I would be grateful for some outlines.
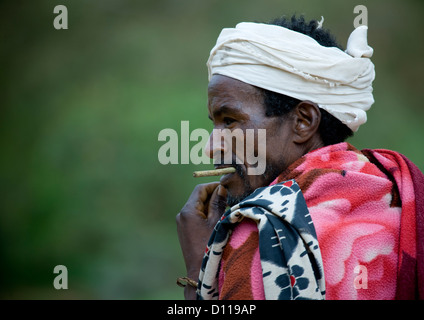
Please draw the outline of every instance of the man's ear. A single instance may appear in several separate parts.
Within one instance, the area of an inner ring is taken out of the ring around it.
[[[301,102],[297,105],[293,111],[294,120],[293,124],[294,140],[295,143],[302,144],[309,141],[315,134],[318,130],[321,118],[321,113],[317,104],[306,100]]]

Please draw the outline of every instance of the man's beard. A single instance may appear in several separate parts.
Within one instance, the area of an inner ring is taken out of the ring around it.
[[[233,164],[236,170],[236,174],[240,176],[244,184],[243,189],[244,190],[243,194],[238,196],[233,196],[228,190],[227,199],[227,206],[232,207],[240,202],[252,193],[257,188],[252,187],[248,180],[246,175],[242,168],[240,164]],[[285,166],[275,166],[271,164],[268,164],[265,169],[265,171],[262,175],[265,181],[264,185],[259,187],[264,187],[269,185],[273,181],[280,175],[282,171],[281,167]]]

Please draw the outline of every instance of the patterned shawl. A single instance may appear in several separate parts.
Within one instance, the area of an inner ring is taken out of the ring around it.
[[[358,150],[346,142],[314,150],[296,161],[268,187],[259,189],[239,204],[226,212],[212,234],[201,269],[198,295],[199,299],[323,299],[349,299],[424,299],[424,176],[417,167],[404,156],[390,150]],[[248,221],[255,221],[258,225],[253,227]],[[291,209],[282,212],[287,204]],[[286,241],[288,233],[291,241]]]
[[[257,222],[259,233],[259,244],[260,260],[266,299],[279,299],[283,300],[294,299],[323,299],[325,294],[325,284],[323,276],[322,260],[314,227],[300,188],[294,180],[263,188],[260,188],[224,214],[220,222],[216,225],[206,250],[199,277],[198,298],[203,299],[217,299],[219,295],[218,284],[219,267],[223,250],[226,246],[230,234],[235,225],[245,218],[252,219]]]

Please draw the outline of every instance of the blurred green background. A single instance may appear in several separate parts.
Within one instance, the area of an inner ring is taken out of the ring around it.
[[[423,53],[422,18],[424,2],[409,0],[338,1],[334,0],[260,0],[177,0],[4,1],[0,1],[0,153],[0,299],[183,299],[182,289],[176,286],[175,278],[186,274],[175,229],[175,217],[197,182],[191,176],[192,171],[211,166],[179,165],[161,165],[158,160],[158,133],[166,127],[180,132],[181,121],[190,120],[190,130],[198,128],[213,129],[207,118],[206,103],[207,72],[205,63],[221,29],[243,21],[266,21],[282,15],[304,14],[307,20],[325,18],[324,27],[332,30],[343,46],[353,28],[354,8],[358,3],[368,7],[369,43],[375,50],[373,61],[376,67],[375,103],[369,113],[369,120],[350,141],[359,148],[388,148],[404,153],[424,171]],[[68,269],[68,290],[56,290],[53,286],[53,267],[64,264]],[[67,5],[69,30],[55,30],[53,8],[60,4]]]

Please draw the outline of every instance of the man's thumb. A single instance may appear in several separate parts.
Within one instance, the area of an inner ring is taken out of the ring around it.
[[[208,219],[215,220],[217,221],[222,215],[225,211],[227,204],[226,205],[227,195],[227,189],[220,185],[216,188],[216,189],[212,195],[209,203],[208,218]]]

